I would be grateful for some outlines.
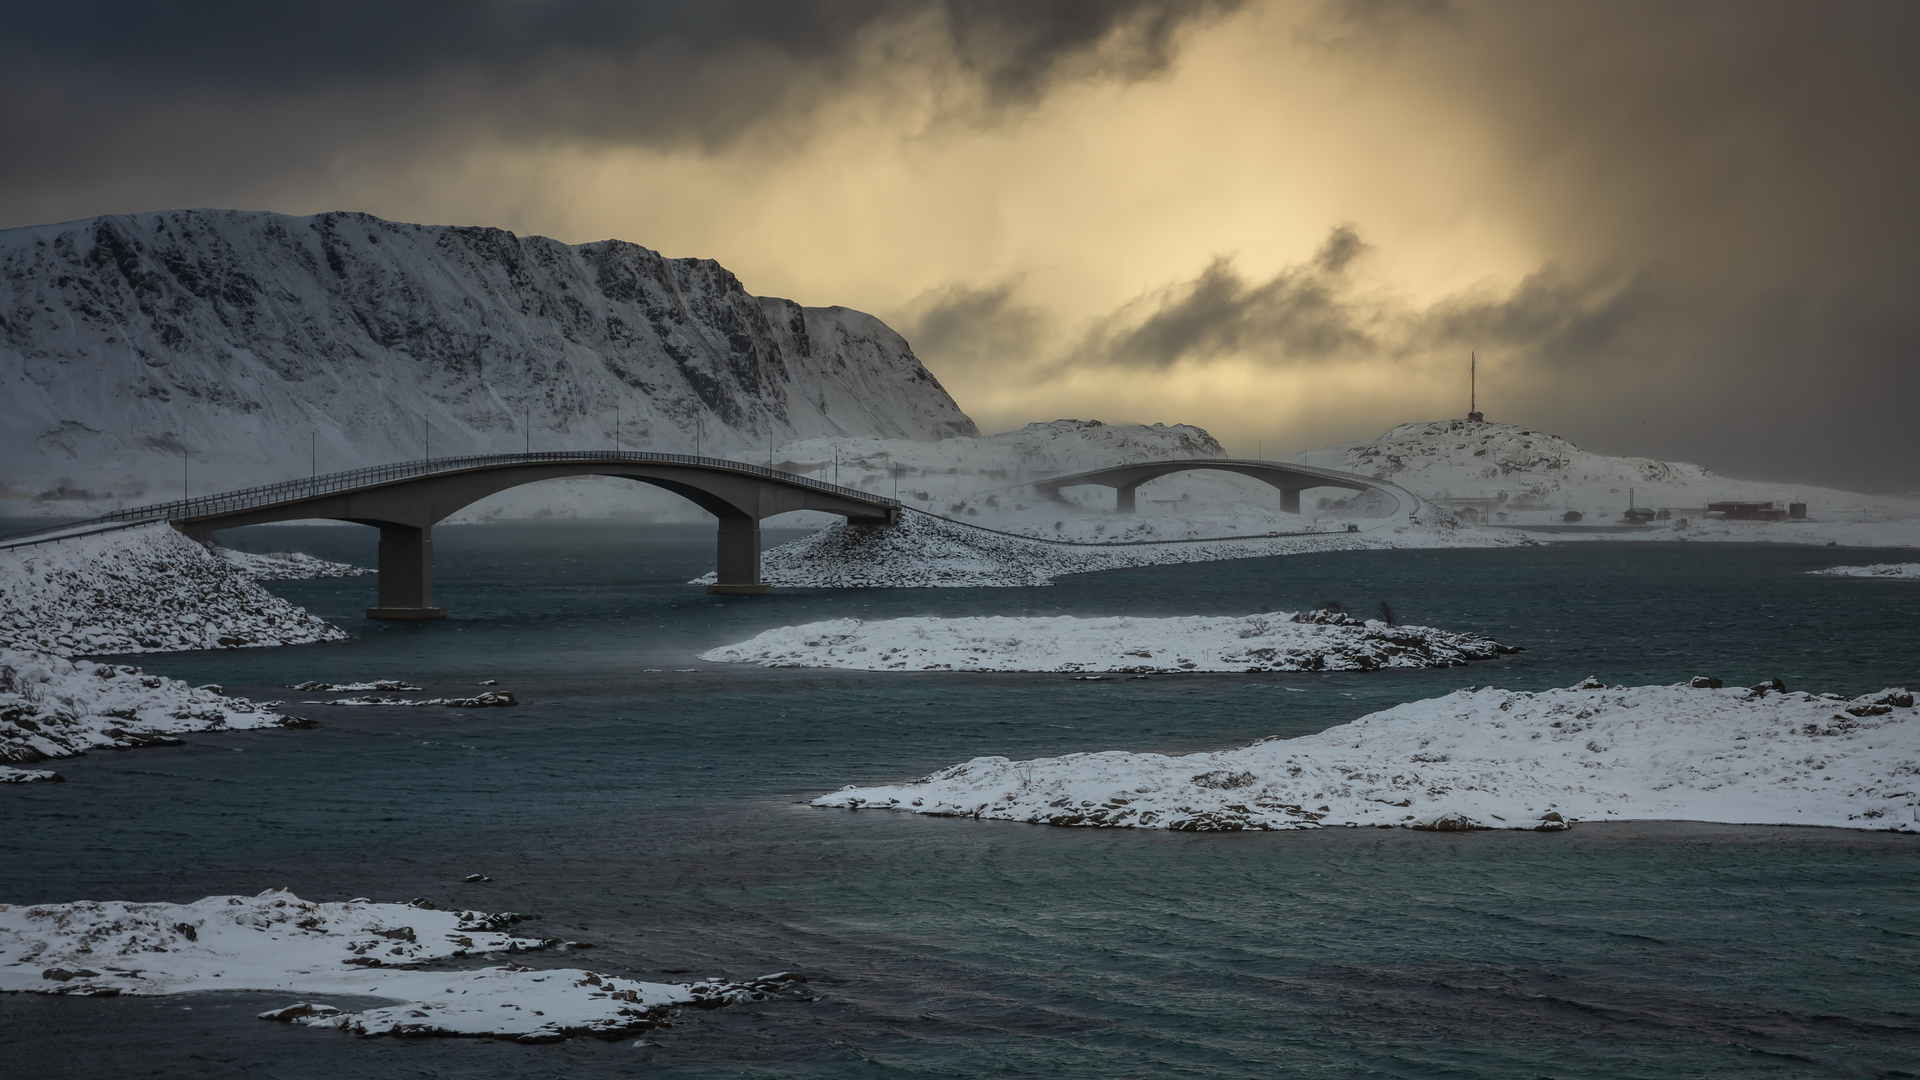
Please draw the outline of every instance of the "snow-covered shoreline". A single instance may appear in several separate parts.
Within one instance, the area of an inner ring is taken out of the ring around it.
[[[178,744],[178,734],[207,731],[310,726],[308,722],[241,698],[227,697],[214,688],[195,688],[182,681],[146,673],[132,666],[69,660],[40,652],[0,649],[0,761],[9,765],[0,782],[58,779],[57,774],[11,767],[78,755],[94,749]]]
[[[1920,831],[1920,721],[1911,692],[1893,689],[1852,699],[1763,689],[1721,689],[1701,679],[1674,686],[1608,687],[1597,682],[1537,693],[1471,689],[1387,709],[1306,737],[1264,740],[1239,749],[1177,756],[1111,751],[1023,761],[984,756],[904,784],[846,788],[814,800],[815,807],[870,808],[1060,825],[1222,831],[1350,825],[1439,829],[1557,829],[1576,821],[1672,820]]]
[[[880,671],[1110,672],[1135,674],[1193,672],[1335,671],[1459,665],[1516,650],[1475,635],[1359,619],[1333,610],[1229,617],[1112,618],[1046,617],[903,618],[869,622],[847,618],[771,629],[750,640],[704,652],[699,659],[773,667],[818,667]]]
[[[1809,572],[1814,575],[1840,577],[1909,580],[1920,580],[1920,563],[1898,563],[1894,564],[1878,564],[1837,566]]]
[[[256,581],[283,580],[303,580],[377,575],[376,569],[327,560],[302,552],[281,552],[253,553],[208,544],[209,549],[232,565],[242,574]]]
[[[269,1019],[348,1031],[360,1035],[443,1035],[551,1041],[579,1034],[616,1035],[659,1025],[680,1005],[712,1006],[776,995],[802,981],[783,973],[745,982],[651,983],[575,968],[538,969],[514,964],[466,970],[418,970],[420,964],[559,948],[566,942],[512,936],[507,930],[517,915],[434,910],[431,905],[367,902],[317,903],[271,889],[256,896],[213,896],[189,904],[86,901],[43,905],[0,905],[0,991],[82,996],[167,995],[219,989],[382,998],[399,1004],[351,1011],[301,1000],[260,1014]]]

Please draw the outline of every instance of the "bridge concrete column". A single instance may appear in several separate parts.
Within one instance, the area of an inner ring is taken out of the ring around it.
[[[1283,512],[1296,514],[1300,513],[1302,488],[1283,488],[1280,492],[1280,507]]]
[[[1137,513],[1137,490],[1138,484],[1119,486],[1115,487],[1116,499],[1115,513]]]
[[[374,619],[436,619],[445,617],[445,609],[433,607],[432,582],[433,574],[431,528],[381,523],[378,551],[378,607],[367,609],[367,617]]]
[[[771,592],[770,586],[761,582],[760,545],[760,524],[758,519],[721,517],[718,522],[716,584],[706,587],[709,594],[763,594]]]

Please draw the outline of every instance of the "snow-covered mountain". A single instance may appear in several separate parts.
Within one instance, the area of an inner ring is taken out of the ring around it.
[[[474,453],[612,447],[758,456],[771,443],[849,434],[915,441],[976,434],[974,425],[899,336],[872,315],[749,295],[735,276],[711,260],[675,259],[621,240],[575,245],[493,229],[408,225],[350,212],[297,217],[261,212],[194,210],[117,216],[0,231],[0,514],[92,512],[113,504],[178,497],[185,479],[199,493],[376,463]]]

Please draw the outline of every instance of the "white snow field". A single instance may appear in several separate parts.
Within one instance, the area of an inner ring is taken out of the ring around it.
[[[1851,566],[1838,566],[1809,572],[1816,575],[1861,578],[1904,579],[1920,579],[1920,563],[1900,563],[1896,564],[1875,564]]]
[[[62,655],[131,653],[292,644],[343,639],[346,633],[261,588],[253,579],[235,571],[232,563],[165,525],[150,525],[0,550],[0,647],[28,648]]]
[[[514,965],[468,970],[418,970],[422,963],[561,946],[561,942],[513,937],[505,930],[516,917],[360,900],[341,903],[311,903],[285,891],[270,890],[255,896],[212,896],[190,904],[101,902],[0,906],[0,991],[74,995],[164,995],[216,990],[382,998],[400,1004],[350,1011],[303,1001],[263,1013],[262,1018],[335,1028],[363,1035],[459,1035],[550,1041],[576,1034],[612,1035],[655,1026],[677,1005],[720,1004],[769,996],[794,980],[783,974],[740,984],[710,980],[689,985],[644,982],[577,969],[536,969]]]
[[[1558,829],[1579,821],[1671,820],[1920,831],[1920,721],[1912,694],[1897,688],[1853,699],[1792,692],[1711,688],[1704,685],[1608,687],[1593,679],[1576,687],[1528,694],[1484,687],[1398,706],[1301,738],[1264,740],[1240,749],[1175,756],[1115,751],[1021,761],[983,756],[907,784],[846,788],[813,801],[819,807],[868,808],[1062,825],[1192,830],[1293,829],[1326,826],[1393,826],[1426,829]]]
[[[144,673],[137,667],[70,660],[35,651],[0,649],[0,762],[10,763],[0,781],[48,780],[56,775],[39,770],[19,770],[14,766],[80,754],[93,749],[176,744],[178,733],[303,726],[307,723],[243,698],[225,696],[216,688],[193,688],[183,681]]]
[[[1512,651],[1486,638],[1416,626],[1395,626],[1329,611],[1225,617],[1113,618],[1043,617],[904,618],[876,621],[843,619],[772,629],[744,642],[709,650],[699,659],[774,667],[818,667],[881,671],[952,671],[1161,673],[1367,670],[1458,665]]]

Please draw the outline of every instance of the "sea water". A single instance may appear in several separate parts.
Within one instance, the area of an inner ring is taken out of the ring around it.
[[[682,583],[711,566],[710,530],[558,522],[437,529],[437,595],[451,616],[437,624],[369,624],[370,577],[271,586],[357,635],[337,645],[138,657],[147,669],[271,700],[321,721],[318,729],[189,736],[183,747],[96,754],[55,764],[71,782],[0,790],[0,901],[174,900],[284,886],[311,900],[365,896],[532,914],[524,933],[592,943],[592,950],[526,960],[666,981],[800,971],[814,997],[681,1013],[669,1029],[531,1047],[486,1040],[370,1040],[256,1020],[288,995],[227,993],[111,1000],[0,996],[0,1073],[19,1076],[258,1075],[293,1077],[544,1076],[1617,1077],[1920,1075],[1920,838],[1850,831],[1667,824],[1581,825],[1566,833],[1432,834],[1383,829],[1204,835],[1087,830],[808,808],[806,800],[840,786],[909,778],[985,753],[1021,757],[1106,749],[1182,752],[1313,732],[1385,706],[1479,684],[1538,690],[1596,675],[1612,683],[1674,682],[1696,674],[1852,694],[1920,681],[1920,586],[1808,577],[1806,570],[1892,554],[1766,545],[1576,544],[1516,550],[1342,553],[1113,572],[1010,590],[825,590],[714,598]],[[1294,610],[1331,601],[1370,616],[1385,601],[1400,620],[1486,634],[1527,651],[1471,667],[1415,671],[1187,676],[1089,682],[1059,676],[766,670],[699,663],[701,650],[796,621],[912,615],[1172,615]],[[398,677],[455,696],[494,680],[523,704],[488,710],[323,707],[286,684]],[[293,527],[236,531],[229,542],[371,561],[370,530]]]

